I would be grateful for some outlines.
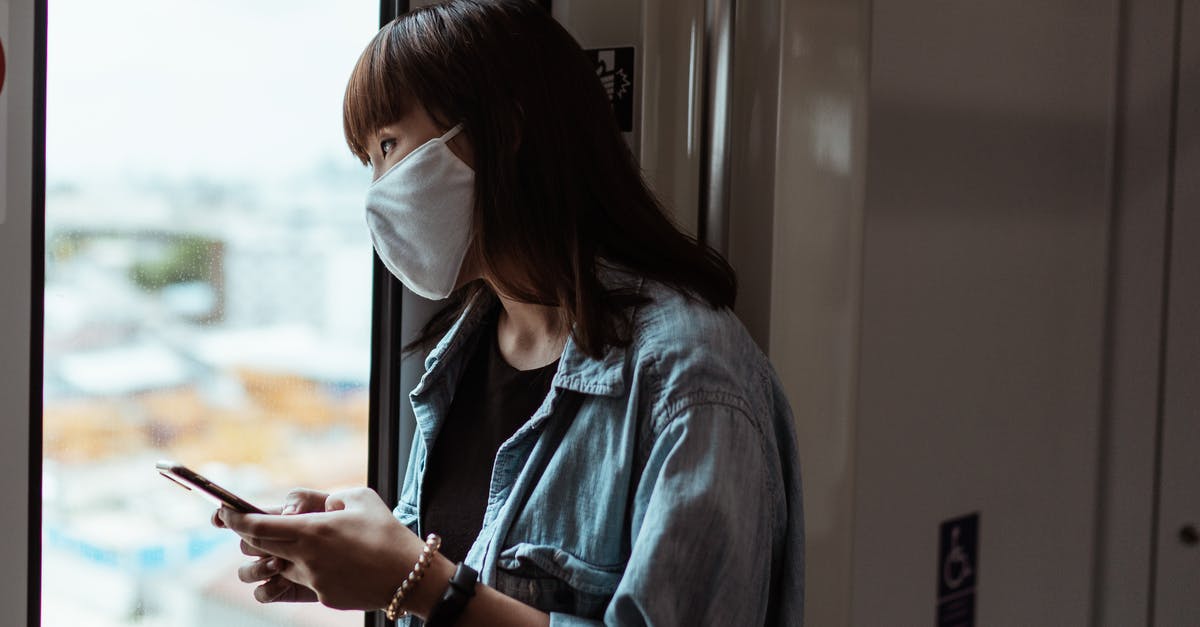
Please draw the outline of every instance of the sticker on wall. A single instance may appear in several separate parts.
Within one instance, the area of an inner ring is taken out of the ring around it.
[[[6,47],[8,43],[9,19],[10,4],[9,0],[0,0],[0,224],[5,223],[7,206],[7,184],[8,166],[7,162],[8,98],[8,77],[6,69]]]
[[[4,91],[5,80],[5,72],[6,66],[5,64],[4,39],[3,35],[7,33],[0,32],[0,95],[2,95]],[[3,11],[3,17],[0,17],[0,25],[4,26],[4,31],[7,31],[7,14],[5,5],[0,3],[0,11]]]
[[[607,92],[621,131],[626,132],[633,132],[635,52],[635,47],[617,47],[586,50],[595,65],[596,72]]]
[[[975,603],[979,570],[979,512],[971,514],[942,522],[939,528],[939,545],[937,571],[938,580],[936,627],[975,627]]]

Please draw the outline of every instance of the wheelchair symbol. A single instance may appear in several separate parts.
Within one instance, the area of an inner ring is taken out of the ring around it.
[[[951,532],[951,547],[945,559],[942,570],[943,581],[947,587],[952,590],[959,588],[973,573],[970,562],[960,543],[960,530],[956,525]]]

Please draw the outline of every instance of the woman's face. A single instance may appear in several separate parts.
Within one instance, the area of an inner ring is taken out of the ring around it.
[[[423,107],[418,105],[402,119],[378,129],[368,142],[368,153],[373,170],[373,181],[376,180],[402,159],[423,144],[446,133],[450,128],[441,128]],[[451,151],[473,169],[474,165],[473,155],[469,141],[464,133],[459,133],[447,143]]]
[[[439,137],[447,132],[450,128],[441,128],[423,107],[417,105],[411,112],[401,119],[377,130],[373,136],[368,139],[368,154],[373,171],[372,181],[377,180],[393,166],[414,150],[430,140]],[[473,149],[465,133],[460,132],[447,143],[451,151],[468,166],[474,169]],[[464,260],[454,289],[480,277],[475,261],[468,251],[468,257]]]

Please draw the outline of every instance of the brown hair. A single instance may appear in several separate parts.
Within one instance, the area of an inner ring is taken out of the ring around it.
[[[543,8],[531,0],[455,0],[410,11],[382,28],[363,52],[349,80],[344,101],[344,130],[349,147],[365,164],[368,160],[366,142],[377,130],[402,118],[418,102],[443,129],[461,122],[473,148],[476,183],[471,256],[502,293],[517,300],[560,307],[579,347],[598,359],[607,347],[629,344],[628,308],[646,301],[627,288],[605,288],[597,274],[607,266],[627,269],[717,307],[732,307],[737,292],[734,271],[719,254],[677,229],[643,179],[635,158],[622,137],[604,89],[589,58],[576,41]],[[459,289],[409,348],[426,347],[444,334],[476,293],[488,288],[480,281]]]

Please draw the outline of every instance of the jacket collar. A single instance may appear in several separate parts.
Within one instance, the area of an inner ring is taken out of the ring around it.
[[[576,343],[573,336],[568,337],[559,366],[552,383],[555,387],[591,395],[609,396],[613,397],[622,395],[625,391],[624,369],[627,348],[609,347],[605,352],[602,359],[597,360],[586,354]]]

